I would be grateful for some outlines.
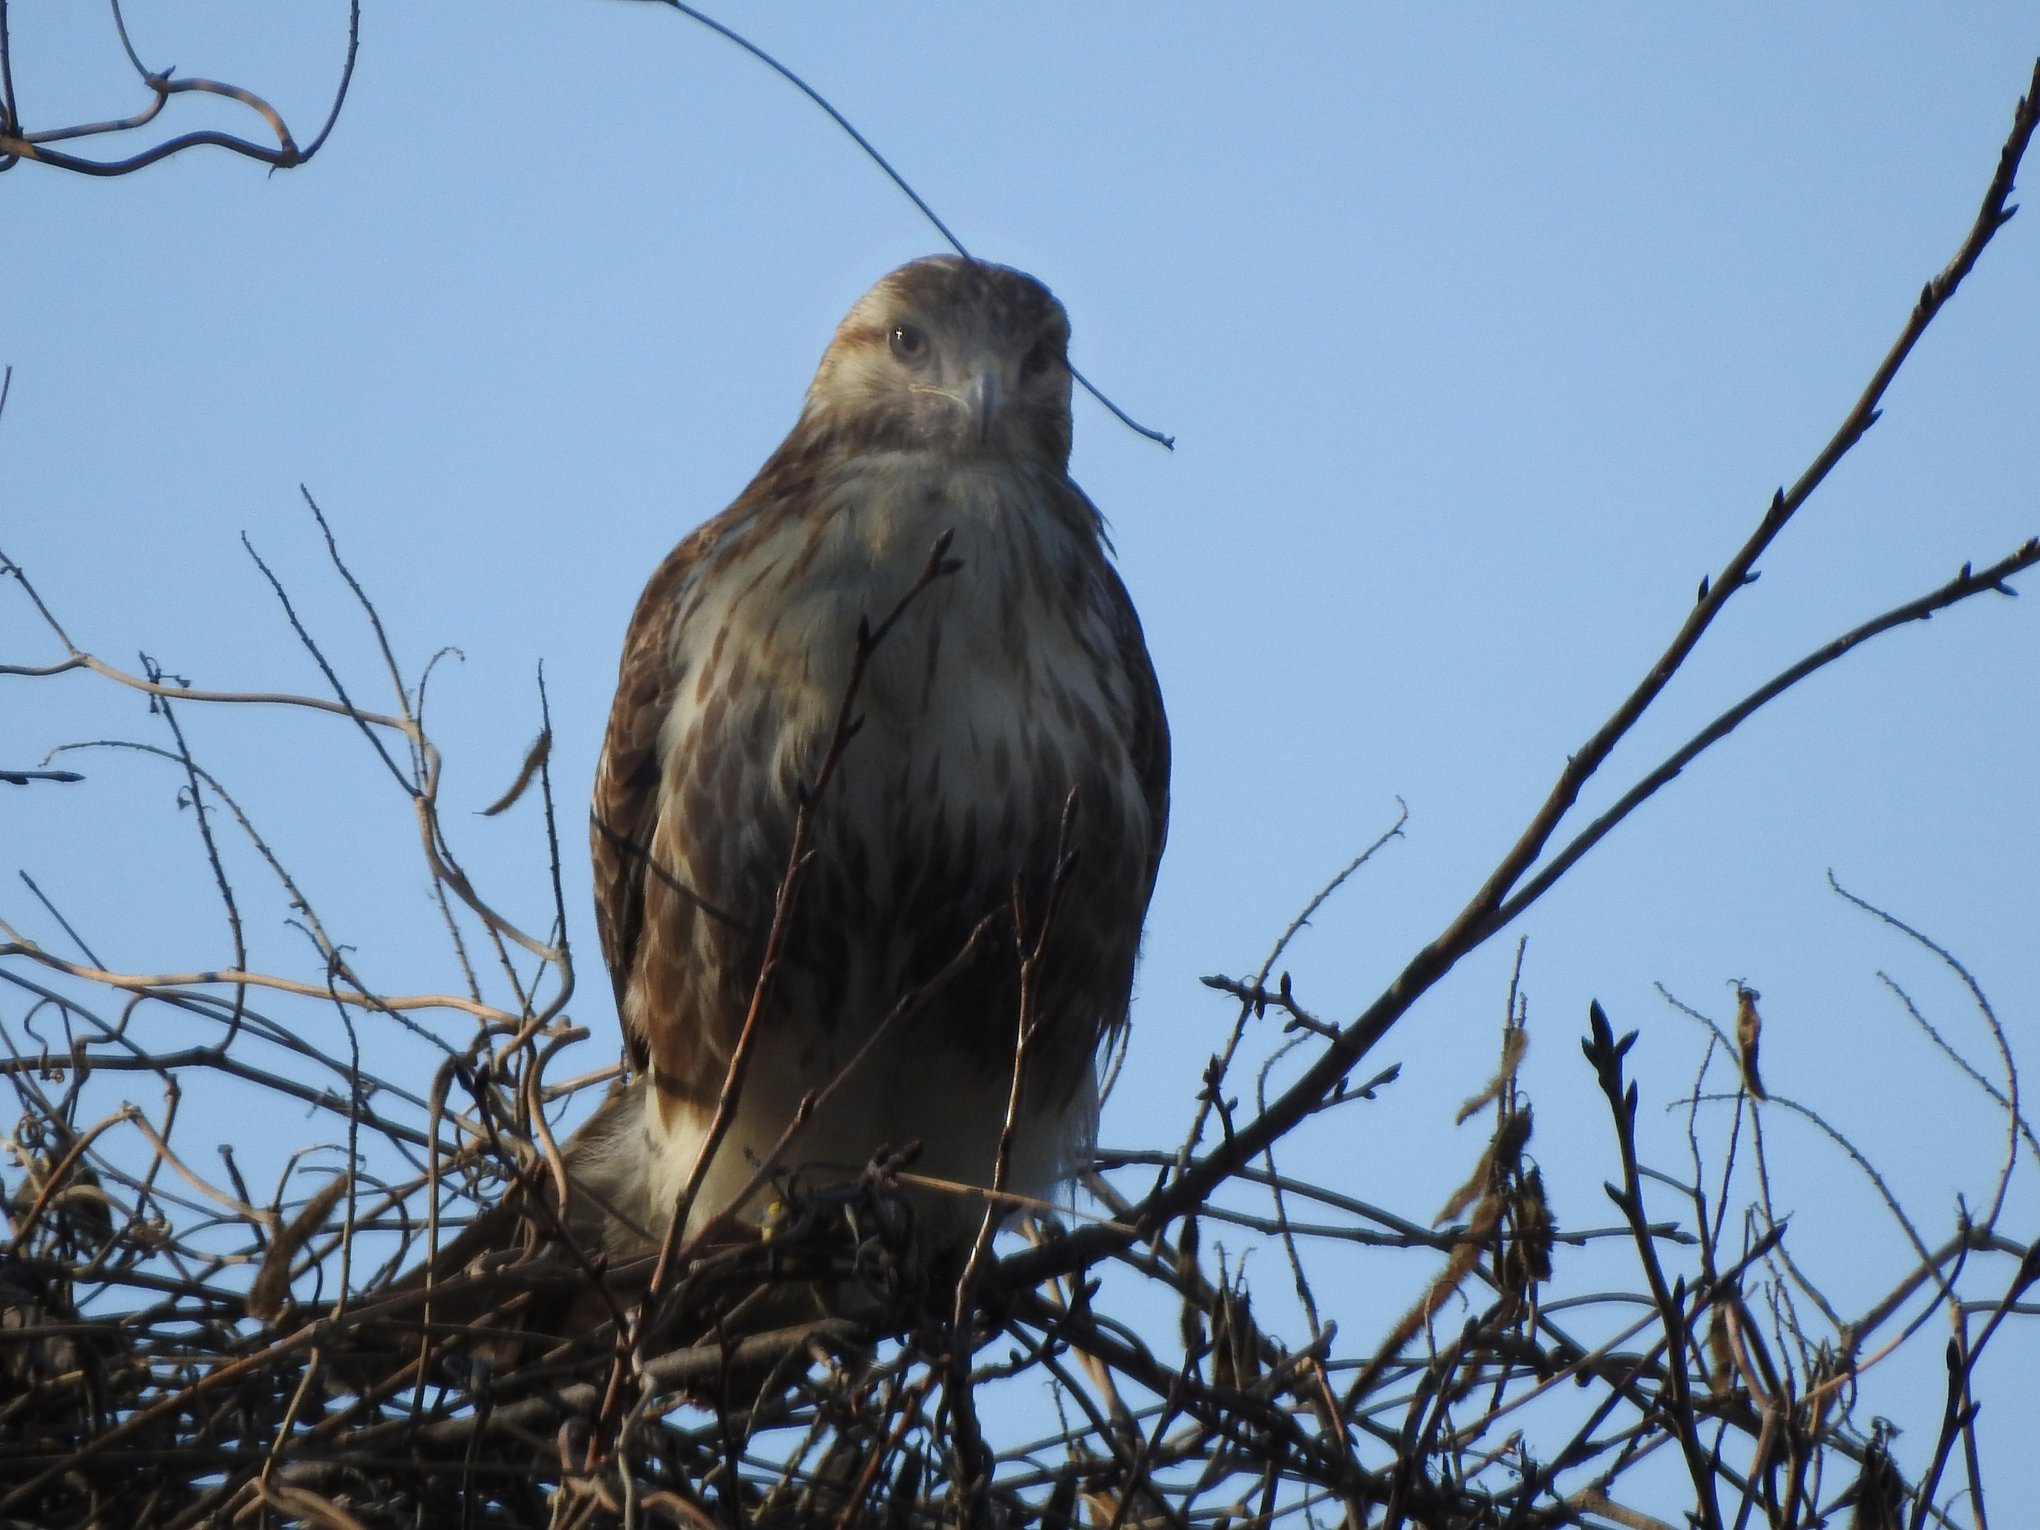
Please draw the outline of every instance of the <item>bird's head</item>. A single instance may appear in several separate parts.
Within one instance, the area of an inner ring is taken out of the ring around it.
[[[1056,298],[1034,278],[1006,267],[948,255],[920,259],[891,272],[859,300],[837,330],[808,392],[802,423],[845,435],[863,449],[907,449],[991,457],[1045,459],[1060,471],[1067,466],[1071,438],[1068,316]]]

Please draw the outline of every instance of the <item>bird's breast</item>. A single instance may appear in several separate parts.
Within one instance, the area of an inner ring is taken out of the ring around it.
[[[1064,804],[1074,788],[1087,824],[1130,833],[1145,817],[1136,769],[1124,750],[1134,689],[1115,640],[1110,588],[1088,506],[1060,479],[989,469],[932,467],[907,455],[882,455],[815,491],[806,514],[750,524],[732,536],[683,599],[676,657],[685,676],[663,730],[670,780],[725,840],[734,832],[747,847],[746,864],[698,867],[707,898],[756,904],[781,873],[794,799],[820,775],[840,718],[854,717],[857,729],[836,763],[819,829],[842,912],[897,918],[936,900],[997,898],[1023,868],[1051,855]],[[928,575],[942,539],[946,572]]]

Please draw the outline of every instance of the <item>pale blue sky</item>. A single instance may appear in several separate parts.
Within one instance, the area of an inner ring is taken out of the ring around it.
[[[1472,891],[1575,747],[1656,656],[1694,594],[1833,429],[1972,216],[2040,40],[2028,5],[1719,7],[1121,7],[733,6],[719,13],[830,95],[978,253],[1039,274],[1071,309],[1077,363],[1132,414],[1178,437],[1170,455],[1079,401],[1075,473],[1107,515],[1164,684],[1176,738],[1175,819],[1140,978],[1132,1068],[1103,1135],[1123,1146],[1173,1146],[1231,1009],[1195,979],[1250,970],[1313,888],[1410,804],[1408,834],[1322,914],[1287,962],[1314,1010],[1353,1014]],[[833,323],[872,279],[940,239],[815,107],[734,48],[662,7],[591,3],[369,5],[353,96],[321,157],[288,174],[206,151],[109,183],[20,166],[0,180],[0,360],[16,370],[0,434],[0,547],[25,564],[83,645],[124,662],[140,647],[203,686],[318,688],[236,538],[246,530],[364,688],[376,679],[296,494],[317,495],[412,669],[447,643],[468,656],[433,682],[450,808],[464,815],[504,789],[536,727],[535,665],[551,685],[574,936],[595,971],[578,826],[626,615],[668,545],[731,498],[784,432]],[[1759,718],[1644,809],[1525,922],[1538,1142],[1562,1224],[1604,1224],[1607,1129],[1574,1044],[1592,996],[1633,1027],[1657,1161],[1683,1168],[1681,1120],[1656,1109],[1689,1087],[1700,1039],[1653,983],[1726,1020],[1731,977],[1764,990],[1766,1080],[1858,1137],[1935,1239],[1988,1190],[2003,1135],[1875,980],[1887,969],[1982,1063],[1988,1043],[1939,967],[1827,891],[1825,872],[1938,936],[1968,961],[2031,1060],[2040,998],[2039,587],[2022,602],[1986,600],[1881,640]],[[2040,531],[2040,207],[2009,225],[1891,391],[1884,420],[1817,496],[1587,803],[1590,813],[1727,703],[1826,637]],[[255,806],[338,930],[393,987],[448,984],[401,803],[341,735],[271,718],[203,719],[201,750]],[[0,872],[26,867],[117,967],[223,961],[225,942],[163,772],[102,759],[89,786],[0,793]],[[1321,1121],[1304,1148],[1354,1193],[1427,1217],[1480,1148],[1448,1111],[1487,1075],[1509,964],[1503,941],[1442,984],[1377,1055],[1406,1069],[1385,1100]],[[322,118],[345,32],[342,6],[129,6],[144,56],[268,92],[303,136]],[[1803,1250],[1831,1228],[1824,1277],[1848,1309],[1896,1277],[1904,1249],[1839,1156],[1781,1115],[1771,1124]],[[15,4],[15,84],[31,127],[132,110],[137,93],[94,6]],[[156,736],[140,704],[76,679],[0,689],[0,765],[73,737]],[[1981,1370],[1994,1481],[2034,1483],[2009,1451],[2040,1408],[2033,1331],[2012,1330]],[[454,827],[479,875],[543,918],[530,809]],[[1915,1470],[1938,1411],[1938,1336],[1907,1383],[1870,1378],[1861,1408],[1908,1422],[1900,1459]],[[1378,1280],[1361,1263],[1341,1324],[1356,1340],[1383,1328],[1423,1278],[1414,1264]],[[0,657],[54,657],[17,599],[0,589]],[[269,907],[252,923],[259,956],[304,971],[303,946]],[[592,1067],[615,1046],[605,983],[584,982]],[[2031,1238],[2040,1207],[2029,1165],[2006,1231]],[[0,911],[56,939],[20,889]]]

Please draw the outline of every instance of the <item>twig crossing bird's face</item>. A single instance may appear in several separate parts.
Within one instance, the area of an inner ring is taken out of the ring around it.
[[[937,451],[957,456],[1037,460],[1062,471],[1069,457],[1071,381],[1067,358],[1069,323],[1061,304],[1036,280],[1010,268],[954,257],[930,257],[897,270],[862,298],[839,327],[806,398],[803,423],[839,435],[856,451]]]

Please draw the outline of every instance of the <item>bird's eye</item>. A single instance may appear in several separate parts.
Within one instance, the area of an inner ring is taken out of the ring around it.
[[[928,343],[925,334],[918,326],[901,322],[893,327],[889,336],[889,346],[894,356],[904,361],[912,362],[919,361],[928,353]]]
[[[1053,359],[1053,352],[1048,342],[1044,340],[1036,343],[1023,358],[1021,370],[1023,375],[1030,378],[1040,376],[1048,370]]]

